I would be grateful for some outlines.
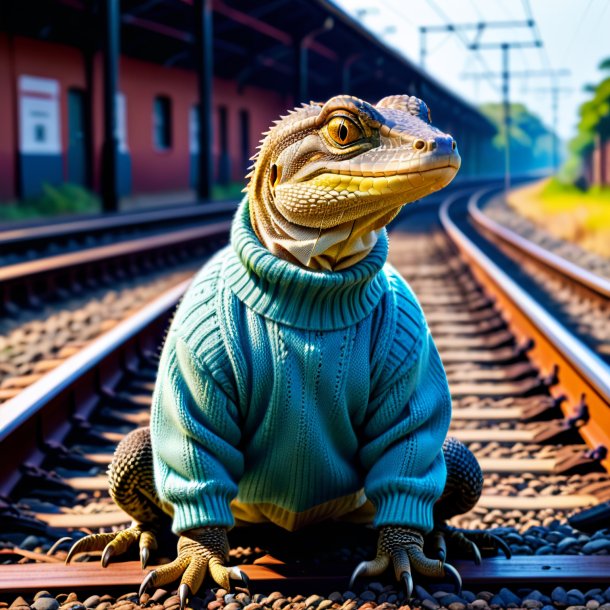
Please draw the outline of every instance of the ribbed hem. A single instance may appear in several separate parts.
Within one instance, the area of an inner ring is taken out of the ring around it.
[[[273,254],[262,245],[251,226],[248,202],[245,198],[236,213],[232,226],[231,241],[235,254],[226,258],[222,274],[238,298],[248,307],[266,318],[297,328],[313,330],[334,330],[347,327],[359,322],[369,315],[389,288],[389,283],[383,268],[387,258],[388,248],[387,232],[381,231],[377,243],[366,257],[349,268],[334,272],[310,270],[279,258]]]
[[[435,495],[425,496],[416,496],[404,494],[391,494],[375,501],[376,507],[376,513],[373,525],[377,527],[389,525],[399,525],[411,527],[419,530],[425,533],[432,530],[433,526],[433,507],[437,498]]]
[[[206,496],[199,496],[196,503],[190,502],[185,502],[173,500],[172,502],[174,509],[172,529],[174,533],[179,534],[184,531],[194,528],[212,526],[232,528],[234,524],[234,520],[229,503],[230,501],[228,497]]]

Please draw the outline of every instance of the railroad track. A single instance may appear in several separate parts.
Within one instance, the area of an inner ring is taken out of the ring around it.
[[[236,210],[236,202],[218,202],[184,206],[169,206],[165,208],[131,212],[124,212],[73,218],[53,221],[45,220],[43,224],[27,224],[20,226],[0,227],[0,266],[7,266],[47,257],[115,243],[166,232],[168,229],[177,228],[226,219]]]
[[[571,382],[572,361],[540,361],[541,341],[517,326],[517,317],[485,276],[483,258],[466,249],[452,222],[451,204],[465,204],[473,189],[452,194],[444,207],[445,232],[438,222],[435,206],[422,205],[406,211],[391,237],[391,261],[410,282],[420,300],[446,367],[455,405],[451,433],[468,444],[486,470],[486,486],[478,508],[455,521],[461,527],[495,527],[516,554],[511,560],[491,556],[479,567],[466,560],[453,561],[464,577],[465,591],[459,596],[430,584],[416,590],[414,604],[433,610],[440,606],[456,610],[467,608],[569,606],[609,604],[610,537],[601,530],[590,535],[573,530],[566,519],[587,506],[599,507],[610,498],[610,483],[603,454],[591,454],[586,442],[598,448],[598,409],[592,408],[592,393],[607,398],[582,370]],[[73,605],[93,591],[88,607],[102,603],[133,604],[141,601],[132,593],[117,601],[116,594],[136,589],[144,574],[133,560],[115,565],[108,571],[101,570],[93,553],[64,568],[65,547],[50,548],[55,539],[71,530],[73,536],[102,528],[120,527],[130,520],[108,500],[104,472],[117,442],[128,431],[147,422],[159,345],[166,325],[185,285],[177,286],[0,407],[0,451],[12,459],[0,462],[0,494],[5,500],[0,509],[0,540],[6,541],[0,556],[13,565],[0,566],[0,592],[14,600],[16,589],[27,597],[42,589],[61,591],[60,601]],[[250,575],[252,593],[205,590],[192,607],[260,608],[313,607],[353,610],[366,604],[389,604],[388,609],[405,604],[404,595],[390,583],[371,583],[363,593],[345,591],[349,574],[357,562],[371,554],[375,538],[371,532],[334,527],[317,531],[315,537],[330,548],[321,558],[311,533],[287,541],[270,530],[233,532],[231,558]],[[177,602],[169,592],[154,592],[145,603],[172,608]],[[97,595],[110,592],[116,596],[102,601]],[[258,547],[269,543],[274,557]],[[41,562],[15,565],[15,561]]]
[[[36,259],[0,265],[0,404],[13,397],[80,349],[96,336],[115,325],[157,293],[180,281],[197,269],[205,257],[226,243],[234,204],[208,204],[176,210],[176,219],[168,209],[53,224],[49,226],[0,232],[0,244],[3,253],[14,247],[20,252],[48,255]],[[24,258],[6,255],[5,259]]]
[[[545,291],[561,321],[610,364],[610,262],[597,256],[576,251],[576,246],[564,247],[551,241],[549,250],[542,246],[550,238],[533,229],[525,230],[509,216],[505,216],[526,234],[531,234],[531,239],[496,220],[486,213],[487,203],[482,206],[482,200],[489,199],[489,192],[482,190],[468,201],[468,213],[472,221],[484,235],[520,264],[524,272]],[[495,217],[503,203],[493,196],[489,204]]]
[[[0,315],[18,315],[23,308],[38,309],[46,302],[63,300],[68,296],[81,293],[88,288],[111,284],[126,277],[134,277],[204,255],[226,243],[232,215],[237,207],[233,204],[207,204],[193,207],[126,214],[55,224],[49,226],[0,232],[0,247],[2,252],[15,251],[15,255],[0,257]]]

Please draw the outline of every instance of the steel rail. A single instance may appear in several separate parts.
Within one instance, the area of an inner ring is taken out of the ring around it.
[[[440,216],[443,226],[460,251],[471,264],[473,272],[494,295],[518,334],[523,338],[534,338],[536,344],[530,355],[540,368],[549,370],[558,365],[561,391],[568,395],[572,404],[577,404],[584,393],[592,420],[580,429],[583,437],[591,447],[609,446],[610,416],[610,367],[594,352],[562,325],[557,319],[532,297],[495,262],[488,257],[458,226],[451,218],[449,210],[460,196],[446,198],[440,209]],[[478,201],[484,196],[494,191],[494,187],[477,190],[469,199],[469,203]],[[606,469],[610,469],[609,457],[602,461]]]
[[[182,245],[202,239],[228,233],[232,221],[225,221],[199,227],[174,231],[160,235],[139,238],[106,246],[89,248],[76,252],[48,257],[35,261],[19,263],[3,267],[0,271],[0,282],[7,283],[29,277],[45,275],[49,273],[82,267],[95,263],[104,262],[123,257],[145,253],[178,244]]]
[[[106,333],[14,397],[0,406],[0,454],[12,456],[11,460],[0,460],[0,492],[7,496],[21,475],[10,465],[27,462],[38,465],[45,456],[38,445],[39,441],[52,439],[61,441],[71,429],[70,419],[83,408],[87,414],[94,408],[96,400],[95,393],[111,390],[132,355],[145,345],[151,349],[156,349],[162,328],[191,281],[187,280],[175,286]]]
[[[114,244],[88,248],[75,252],[54,255],[31,261],[17,263],[0,268],[0,310],[10,314],[17,313],[21,306],[38,308],[46,300],[64,296],[73,292],[80,292],[82,284],[96,286],[101,282],[106,284],[114,277],[123,278],[126,272],[134,274],[202,255],[207,251],[214,250],[225,243],[230,230],[231,220],[224,221],[121,241]]]
[[[610,572],[610,556],[591,556],[549,555],[545,556],[516,556],[508,560],[502,557],[485,558],[480,566],[469,560],[457,560],[452,563],[461,574],[465,586],[499,587],[512,585],[540,589],[560,585],[566,588],[583,584],[606,586]],[[98,561],[79,563],[74,563],[67,566],[57,563],[19,564],[0,565],[0,594],[18,590],[22,593],[35,592],[42,589],[66,591],[103,589],[125,587],[137,588],[146,574],[139,562],[131,561],[110,563],[106,569],[102,569]],[[238,566],[248,575],[252,593],[281,590],[283,594],[287,594],[343,590],[348,586],[349,576],[354,566],[348,565],[321,565],[311,566],[286,564],[267,555],[252,564]]]
[[[610,280],[599,276],[584,268],[554,253],[523,237],[514,231],[498,223],[483,212],[479,206],[480,198],[472,197],[468,205],[468,212],[475,222],[496,237],[555,271],[588,288],[605,297],[610,297]]]
[[[134,228],[142,228],[172,221],[182,221],[190,219],[199,220],[227,214],[236,211],[236,202],[222,202],[205,204],[193,206],[183,206],[135,212],[119,213],[90,218],[81,218],[68,221],[53,222],[34,226],[23,226],[16,228],[4,229],[0,226],[0,248],[21,244],[32,243],[62,237],[73,238],[78,235],[87,235],[115,229]]]

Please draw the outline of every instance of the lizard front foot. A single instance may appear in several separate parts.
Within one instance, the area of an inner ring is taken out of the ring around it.
[[[423,536],[418,531],[398,526],[388,526],[381,528],[378,541],[376,559],[360,563],[356,568],[350,581],[351,587],[359,576],[378,576],[388,568],[392,562],[397,581],[402,580],[405,585],[407,597],[411,596],[413,589],[412,569],[423,576],[438,578],[450,577],[457,590],[461,590],[461,577],[454,567],[442,561],[428,558],[423,551]]]
[[[469,530],[452,527],[444,524],[437,527],[431,535],[432,541],[433,552],[443,562],[447,554],[447,547],[452,547],[458,552],[470,557],[478,566],[481,562],[481,554],[480,549],[491,549],[497,553],[500,549],[509,560],[512,555],[510,548],[500,537],[489,532],[476,530]]]
[[[94,534],[83,537],[72,546],[65,560],[68,564],[77,553],[103,550],[101,561],[103,567],[107,567],[111,557],[125,553],[132,545],[138,542],[142,567],[146,567],[151,551],[157,550],[157,544],[155,528],[139,524],[117,532]]]
[[[186,607],[189,594],[195,594],[199,589],[208,571],[216,583],[221,587],[228,590],[230,586],[230,578],[241,579],[248,587],[248,580],[245,574],[237,568],[228,568],[224,565],[228,557],[229,547],[225,528],[217,527],[206,527],[189,530],[183,533],[178,542],[178,557],[169,564],[163,565],[148,573],[141,585],[139,592],[141,596],[149,586],[157,587],[174,581],[181,577],[179,589],[180,606],[182,610]]]

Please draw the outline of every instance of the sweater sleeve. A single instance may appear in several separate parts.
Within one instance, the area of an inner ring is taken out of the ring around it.
[[[163,352],[152,405],[151,426],[156,487],[162,500],[173,506],[173,532],[179,533],[192,528],[207,526],[233,527],[234,522],[229,503],[237,495],[237,484],[243,472],[243,456],[237,447],[241,437],[237,408],[222,386],[196,357],[188,346],[174,331],[170,330]]]
[[[429,331],[425,325],[422,329],[423,335],[402,363],[381,387],[370,403],[364,428],[365,442],[359,455],[366,471],[365,492],[376,508],[374,526],[397,525],[412,527],[424,532],[431,531],[433,524],[433,505],[442,493],[446,479],[446,470],[442,447],[448,428],[451,415],[451,399],[444,369]]]

